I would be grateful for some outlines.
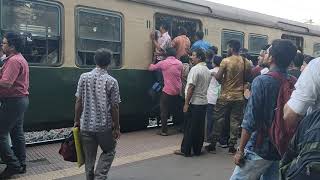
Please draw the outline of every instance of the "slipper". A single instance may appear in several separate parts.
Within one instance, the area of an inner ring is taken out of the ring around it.
[[[175,149],[174,154],[179,155],[185,156],[186,155],[182,152],[180,151],[182,150],[176,150]]]
[[[159,132],[156,134],[163,136],[168,136],[168,133],[163,132]]]

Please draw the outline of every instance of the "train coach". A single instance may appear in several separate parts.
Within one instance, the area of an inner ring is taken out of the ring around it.
[[[25,130],[37,130],[57,128],[72,126],[73,122],[75,93],[78,79],[81,73],[89,71],[94,67],[93,54],[99,48],[107,48],[114,52],[112,64],[109,71],[119,82],[121,95],[120,120],[121,126],[128,130],[142,129],[147,127],[150,114],[154,105],[149,96],[148,92],[153,82],[152,74],[146,70],[152,59],[152,45],[149,35],[153,30],[158,29],[161,23],[165,22],[170,24],[169,34],[173,37],[177,36],[178,27],[183,26],[188,30],[188,35],[193,42],[195,31],[202,30],[205,34],[205,39],[218,47],[221,55],[226,55],[226,41],[233,39],[241,41],[241,46],[247,48],[252,56],[257,56],[261,48],[275,39],[291,39],[301,51],[309,55],[320,56],[320,27],[305,24],[206,1],[198,0],[85,0],[0,0],[1,26],[1,32],[18,31],[27,38],[27,44],[23,53],[30,66],[30,104],[25,121]]]

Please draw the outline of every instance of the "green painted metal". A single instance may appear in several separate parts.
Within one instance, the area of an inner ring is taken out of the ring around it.
[[[73,67],[53,68],[48,68],[30,67],[30,104],[25,119],[25,130],[33,130],[57,128],[73,125],[75,95],[77,83],[81,73],[90,71],[92,69],[81,69]],[[119,83],[121,99],[120,110],[120,117],[144,117],[151,107],[151,100],[148,94],[148,90],[151,86],[152,82],[152,74],[145,70],[122,69],[124,70],[113,70],[109,71],[112,76],[117,79]],[[123,118],[119,120],[122,121]]]

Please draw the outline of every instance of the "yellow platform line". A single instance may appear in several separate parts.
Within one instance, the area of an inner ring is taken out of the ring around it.
[[[174,150],[179,149],[179,146],[170,146],[172,147],[168,147],[156,150],[149,151],[132,155],[124,157],[116,158],[112,165],[114,167],[126,164],[144,160],[148,159],[162,156],[170,154],[172,154]],[[78,175],[84,173],[84,165],[80,168],[74,167],[60,170],[52,171],[41,174],[27,176],[19,178],[19,179],[24,180],[49,180],[56,179],[73,176]]]

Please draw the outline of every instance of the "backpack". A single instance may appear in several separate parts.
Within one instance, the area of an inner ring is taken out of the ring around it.
[[[276,105],[274,117],[270,127],[269,125],[267,131],[268,132],[268,136],[280,155],[283,156],[284,154],[287,150],[289,143],[293,136],[295,132],[296,126],[295,128],[289,127],[287,123],[285,122],[283,118],[284,114],[284,107],[286,103],[287,103],[291,96],[291,95],[295,88],[294,86],[297,80],[295,77],[291,76],[290,75],[287,79],[282,73],[276,72],[270,72],[266,74],[280,81],[280,86]]]
[[[287,151],[289,143],[295,132],[296,128],[296,127],[293,128],[288,126],[288,124],[284,121],[283,116],[283,110],[284,106],[289,100],[294,89],[295,89],[294,86],[297,80],[294,76],[290,76],[287,78],[282,75],[282,73],[276,72],[270,72],[266,74],[266,75],[270,76],[279,81],[280,81],[280,85],[275,111],[274,117],[272,122],[269,126],[265,125],[262,129],[258,131],[257,141],[256,145],[258,146],[262,144],[264,133],[268,133],[268,137],[270,138],[271,142],[277,150],[280,155],[283,156],[286,151]]]

